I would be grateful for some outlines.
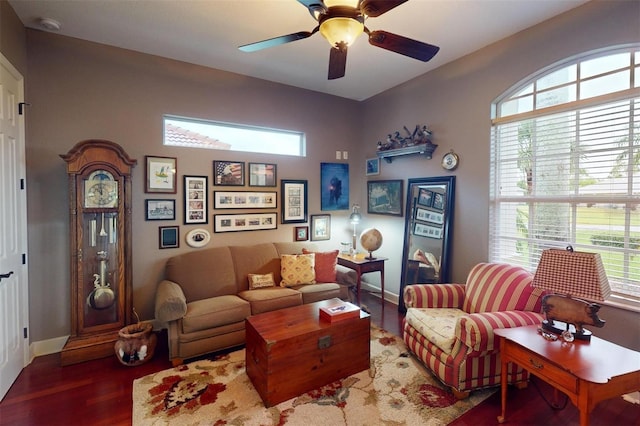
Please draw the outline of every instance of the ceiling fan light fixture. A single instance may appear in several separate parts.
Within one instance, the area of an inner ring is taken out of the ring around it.
[[[348,46],[352,45],[358,37],[364,30],[364,24],[358,20],[348,17],[333,17],[323,21],[320,25],[319,31],[332,47],[336,47],[340,42],[344,43]]]
[[[335,7],[337,6],[348,7],[352,8],[357,9],[359,5],[359,0],[324,0],[324,3],[327,8]]]

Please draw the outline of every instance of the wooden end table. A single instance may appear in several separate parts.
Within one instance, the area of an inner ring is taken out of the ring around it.
[[[357,285],[356,289],[357,297],[357,304],[360,305],[361,278],[362,274],[372,272],[380,272],[381,276],[381,301],[384,306],[384,262],[389,259],[382,257],[378,257],[373,259],[363,258],[361,259],[346,255],[338,255],[338,264],[351,269],[355,271],[357,275]]]
[[[537,331],[538,325],[505,329],[497,329],[493,332],[500,337],[501,373],[501,393],[502,411],[497,422],[502,423],[506,421],[507,365],[510,361],[515,363],[567,395],[580,412],[580,426],[589,425],[589,414],[600,401],[640,390],[640,353],[593,336],[590,342],[576,340],[569,344],[559,338],[555,341],[546,340]]]

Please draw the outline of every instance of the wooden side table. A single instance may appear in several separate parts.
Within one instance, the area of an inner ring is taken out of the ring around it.
[[[497,422],[502,423],[506,421],[507,364],[512,361],[567,395],[580,412],[580,426],[589,425],[589,414],[600,401],[640,390],[640,353],[592,336],[591,342],[575,340],[571,343],[563,342],[561,338],[555,341],[546,340],[537,331],[537,325],[505,329],[497,329],[493,332],[500,337],[502,410]]]
[[[354,270],[357,275],[357,285],[356,289],[357,295],[357,304],[360,305],[361,278],[362,274],[366,273],[379,271],[381,275],[381,301],[384,306],[384,262],[389,259],[383,257],[379,257],[372,259],[363,258],[361,259],[346,255],[338,255],[338,264]]]

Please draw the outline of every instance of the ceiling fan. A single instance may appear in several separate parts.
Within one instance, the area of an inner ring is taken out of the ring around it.
[[[369,44],[425,62],[429,61],[439,50],[439,47],[380,30],[370,31],[364,24],[366,18],[379,16],[409,0],[296,0],[305,6],[318,24],[312,31],[302,31],[265,40],[238,47],[241,51],[252,52],[279,45],[307,38],[319,31],[331,45],[328,72],[328,80],[344,77],[346,68],[347,49],[362,32],[367,33]]]

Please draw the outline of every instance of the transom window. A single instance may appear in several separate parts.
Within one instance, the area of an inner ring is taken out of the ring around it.
[[[640,306],[640,44],[598,52],[572,59],[543,70],[511,90],[493,105],[494,112],[491,141],[490,260],[519,264],[534,272],[543,249],[573,246],[575,251],[600,252],[614,295],[613,301]]]
[[[172,116],[163,116],[164,122],[164,144],[175,146],[227,150],[284,155],[305,156],[305,140],[304,133],[286,130],[282,130],[196,119]]]

